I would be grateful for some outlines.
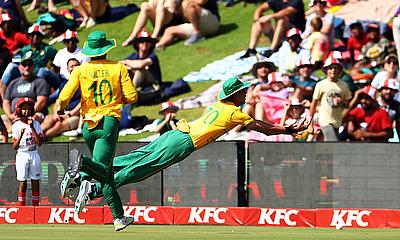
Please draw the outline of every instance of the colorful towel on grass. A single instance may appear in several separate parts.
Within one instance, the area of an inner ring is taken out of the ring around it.
[[[243,55],[246,51],[241,51],[234,54],[228,56],[220,60],[217,60],[201,68],[199,72],[191,72],[182,79],[188,82],[196,82],[214,80],[220,80],[224,81],[232,77],[239,76],[249,72],[256,61],[257,63],[257,57],[253,56],[242,60],[238,58]],[[260,52],[270,49],[266,47],[261,48],[257,48],[257,51]]]

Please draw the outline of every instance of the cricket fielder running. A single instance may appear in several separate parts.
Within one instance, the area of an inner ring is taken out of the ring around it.
[[[111,61],[106,59],[106,54],[117,45],[115,39],[106,39],[106,33],[99,31],[95,31],[89,34],[88,39],[83,48],[82,53],[87,56],[91,57],[91,61],[83,64],[74,69],[69,80],[59,95],[60,110],[58,114],[63,115],[69,101],[80,86],[81,96],[81,102],[82,106],[81,111],[84,121],[83,130],[83,136],[90,151],[93,157],[83,156],[76,150],[70,151],[68,172],[65,176],[62,183],[76,186],[81,185],[80,190],[80,194],[86,192],[90,187],[90,183],[86,179],[94,178],[100,183],[102,187],[101,191],[108,205],[109,205],[114,218],[114,225],[116,231],[122,230],[133,222],[133,217],[128,217],[124,216],[124,212],[119,194],[117,192],[113,174],[112,163],[118,138],[118,132],[119,122],[121,118],[121,109],[124,103],[135,103],[137,99],[137,92],[130,78],[127,70],[122,63]],[[82,196],[79,194],[75,206],[75,212],[79,212],[83,209],[80,209]]]
[[[245,103],[246,89],[251,83],[244,83],[237,78],[231,78],[224,83],[222,90],[219,95],[219,101],[207,109],[201,117],[189,125],[185,119],[180,120],[177,125],[178,129],[169,131],[165,133],[155,140],[147,145],[122,156],[115,157],[113,163],[113,167],[116,172],[114,176],[115,185],[117,188],[127,184],[141,181],[151,176],[173,164],[182,161],[194,151],[203,147],[238,125],[242,125],[248,128],[268,135],[281,134],[292,134],[306,129],[310,123],[310,119],[305,119],[292,125],[286,127],[265,122],[253,119],[247,114],[243,112],[237,107]],[[80,192],[79,196],[86,196],[78,202],[84,206],[88,200],[100,196],[104,185],[99,182],[89,188],[85,189],[85,194]],[[66,191],[70,191],[75,185],[71,184],[60,187]]]

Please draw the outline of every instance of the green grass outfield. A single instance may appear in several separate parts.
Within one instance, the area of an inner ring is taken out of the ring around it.
[[[139,225],[131,226],[120,232],[114,232],[113,225],[0,225],[0,239],[9,240],[17,239],[36,240],[75,240],[79,239],[90,240],[116,240],[128,239],[132,240],[149,239],[153,240],[162,239],[210,239],[214,240],[221,239],[247,239],[275,239],[306,240],[321,239],[325,240],[336,239],[349,239],[353,240],[360,239],[400,239],[400,229],[345,229],[341,230],[322,228],[295,228],[273,227],[226,226],[183,226]]]

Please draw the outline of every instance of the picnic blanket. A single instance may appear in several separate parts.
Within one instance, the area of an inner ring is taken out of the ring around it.
[[[343,18],[347,25],[353,21],[360,20],[367,20],[379,22],[387,23],[394,17],[397,10],[400,5],[400,0],[362,0],[364,1],[350,2],[348,3],[334,12],[334,15],[338,17]]]
[[[224,81],[232,77],[239,76],[250,71],[255,62],[261,60],[254,56],[244,59],[239,59],[239,57],[243,55],[246,51],[240,51],[221,59],[213,62],[201,68],[198,72],[194,71],[183,77],[183,80],[190,82],[196,82],[214,80],[220,80]],[[260,52],[270,49],[266,47],[261,47],[256,50]],[[267,59],[261,56],[259,56],[264,60]]]

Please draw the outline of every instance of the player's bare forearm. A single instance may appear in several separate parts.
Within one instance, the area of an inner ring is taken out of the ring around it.
[[[271,123],[264,122],[259,120],[256,120],[246,126],[248,129],[260,132],[266,135],[273,135],[282,134],[286,133],[286,130],[284,126],[279,125],[275,125]]]

